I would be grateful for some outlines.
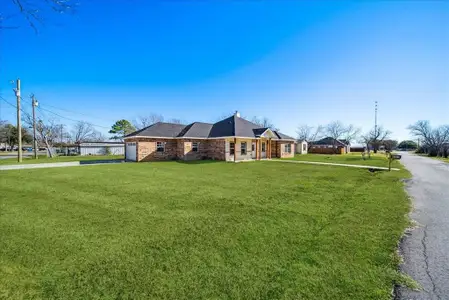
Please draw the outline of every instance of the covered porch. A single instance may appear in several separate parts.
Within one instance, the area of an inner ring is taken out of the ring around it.
[[[230,161],[234,162],[239,161],[261,160],[266,159],[288,157],[284,155],[290,153],[294,156],[294,141],[280,141],[270,129],[265,129],[256,138],[234,137],[225,139],[226,151],[226,161]],[[286,144],[290,144],[290,146],[285,146]]]

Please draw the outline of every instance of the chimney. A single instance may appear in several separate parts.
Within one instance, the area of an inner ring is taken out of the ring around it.
[[[239,111],[235,111],[235,115],[234,113],[235,116],[240,118],[240,115]]]

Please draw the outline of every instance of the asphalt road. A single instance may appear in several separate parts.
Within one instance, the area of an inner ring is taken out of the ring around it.
[[[401,267],[402,271],[408,274],[422,286],[423,290],[419,292],[400,287],[396,291],[396,299],[449,299],[449,164],[428,158],[403,153],[402,162],[407,169],[411,171],[413,177],[407,184],[407,191],[412,198],[413,210],[410,217],[417,222],[418,227],[403,239],[400,246],[400,251],[404,259],[404,263]]]

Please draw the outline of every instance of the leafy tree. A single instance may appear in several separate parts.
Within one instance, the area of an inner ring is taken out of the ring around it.
[[[403,149],[412,150],[416,150],[418,147],[417,143],[415,141],[409,140],[403,140],[405,141],[401,141],[398,145],[398,148]]]
[[[119,120],[114,124],[113,124],[109,133],[115,135],[111,137],[113,138],[111,139],[119,140],[123,140],[123,137],[135,131],[136,130],[134,126],[127,120],[121,119],[123,120]]]
[[[11,124],[4,122],[0,125],[0,143],[4,143],[9,145],[12,146],[18,145],[19,140],[18,137],[18,132],[17,127]],[[25,128],[23,126],[21,130],[22,136],[22,142],[25,143],[31,143],[33,140],[33,138],[29,131]]]

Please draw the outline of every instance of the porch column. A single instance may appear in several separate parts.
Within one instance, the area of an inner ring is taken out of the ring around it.
[[[256,158],[254,159],[258,160],[258,140],[256,140],[255,146]]]
[[[272,157],[272,145],[271,138],[269,141],[270,145],[270,149],[269,156],[270,160]]]
[[[236,161],[237,149],[237,140],[238,139],[234,138],[234,162]]]

